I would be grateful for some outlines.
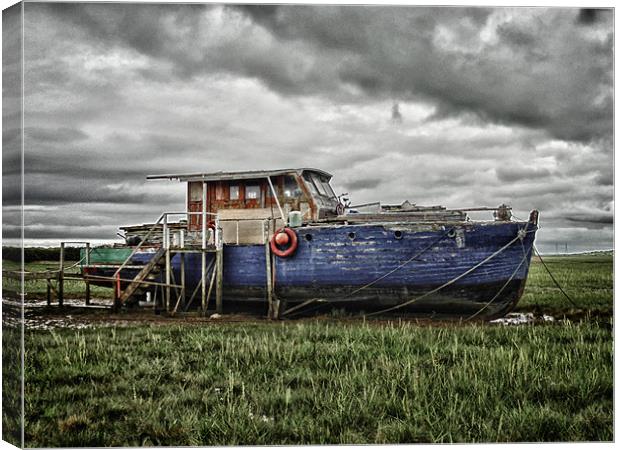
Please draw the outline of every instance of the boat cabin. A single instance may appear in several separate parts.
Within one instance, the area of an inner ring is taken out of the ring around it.
[[[187,184],[187,201],[186,206],[188,212],[201,212],[206,199],[206,212],[228,215],[223,211],[235,211],[236,215],[245,215],[249,217],[281,217],[279,206],[287,218],[290,211],[300,211],[304,221],[316,220],[337,215],[336,210],[338,199],[329,183],[333,175],[318,169],[303,168],[263,171],[225,172],[147,176],[148,180],[163,179],[176,179]],[[199,215],[191,215],[189,229],[195,229],[201,225]]]
[[[225,242],[240,243],[254,242],[258,239],[256,225],[248,222],[272,219],[271,229],[286,225],[290,211],[299,211],[303,222],[310,222],[337,216],[338,199],[330,185],[332,175],[322,170],[309,168],[260,171],[228,172],[158,175],[148,176],[148,180],[176,180],[187,183],[186,192],[186,209],[188,213],[201,213],[205,204],[204,212],[211,214],[217,213],[222,227]],[[202,229],[202,214],[188,214],[187,233],[198,232]]]

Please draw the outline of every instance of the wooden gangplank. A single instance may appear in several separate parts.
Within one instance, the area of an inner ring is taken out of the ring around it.
[[[166,253],[167,249],[160,247],[157,251],[148,262],[129,284],[122,293],[119,298],[120,305],[121,304],[128,300],[135,292],[141,285],[146,278],[151,274],[153,270],[157,265],[162,260]]]

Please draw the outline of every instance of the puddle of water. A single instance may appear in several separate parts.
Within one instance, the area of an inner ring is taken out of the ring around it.
[[[510,313],[503,317],[490,321],[490,323],[505,325],[520,325],[534,323],[539,323],[554,322],[555,318],[552,316],[546,315],[535,317],[533,313]]]
[[[90,305],[85,305],[84,299],[65,299],[63,303],[65,306],[86,307],[111,307],[112,301],[108,299],[102,299],[92,298],[90,301]],[[34,300],[27,299],[23,304],[24,308],[34,308],[52,306],[50,307],[58,306],[56,299],[48,306],[46,299],[38,300]],[[3,298],[2,303],[10,306],[21,307],[23,303],[11,299]]]

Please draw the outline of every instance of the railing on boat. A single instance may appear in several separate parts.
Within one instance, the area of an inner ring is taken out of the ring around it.
[[[171,272],[172,274],[171,257],[171,245],[169,221],[169,217],[174,216],[185,216],[198,215],[202,217],[201,236],[201,247],[200,251],[201,255],[201,293],[203,309],[206,309],[207,294],[206,289],[206,264],[207,242],[208,241],[207,232],[209,229],[207,222],[207,217],[215,217],[214,224],[215,222],[214,244],[216,255],[216,268],[218,280],[218,286],[221,286],[222,268],[222,251],[221,232],[218,215],[204,211],[200,212],[186,212],[163,212],[149,230],[142,238],[122,264],[118,267],[113,276],[115,280],[114,295],[115,293],[115,304],[121,296],[121,271],[125,268],[151,235],[156,228],[161,224],[163,228],[162,241],[162,247],[165,253],[165,269],[166,309],[169,310],[170,304]],[[219,310],[221,303],[221,289],[217,290],[216,304]],[[180,230],[180,241],[178,247],[183,248],[184,246],[183,230]],[[184,254],[181,255],[182,267],[182,271],[184,274]],[[184,283],[182,295],[185,295]]]
[[[199,284],[201,288],[202,310],[206,311],[214,281],[216,277],[216,312],[222,312],[223,256],[223,243],[238,245],[244,243],[240,236],[240,223],[255,222],[261,227],[251,233],[246,233],[246,241],[249,234],[251,243],[265,246],[265,253],[267,300],[275,318],[277,317],[278,305],[273,305],[272,290],[272,284],[271,255],[269,247],[269,237],[276,225],[275,217],[263,218],[222,218],[219,214],[203,212],[165,212],[161,214],[157,221],[150,226],[147,232],[133,248],[131,252],[117,269],[112,277],[114,283],[115,303],[122,295],[121,282],[126,281],[120,278],[122,270],[128,268],[130,263],[139,250],[144,247],[157,228],[161,228],[162,232],[161,247],[165,261],[165,281],[161,284],[165,289],[166,310],[171,312],[170,293],[170,287],[179,287],[172,284],[171,276],[172,272],[171,253],[180,253],[180,269],[182,282],[181,293],[172,312],[175,313],[181,296],[185,297],[185,285],[184,281],[185,253],[201,253],[201,280]],[[186,227],[172,229],[170,218],[176,216],[184,216],[189,219],[190,215],[202,215],[201,229],[198,237],[200,241],[200,249],[193,245],[186,245],[185,237]],[[215,266],[207,292],[207,274],[206,255],[209,251],[215,253]],[[225,223],[235,223],[234,234],[233,238],[226,239],[224,235]],[[208,244],[211,238],[207,219],[212,216],[213,244]],[[190,303],[194,299],[195,290],[190,299]],[[136,283],[147,283],[136,279]],[[170,239],[173,232],[176,239]]]

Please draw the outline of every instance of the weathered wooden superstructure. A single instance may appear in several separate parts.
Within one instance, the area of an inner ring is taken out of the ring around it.
[[[431,314],[497,316],[512,308],[521,295],[527,274],[538,216],[535,211],[527,222],[513,222],[510,207],[447,209],[441,206],[419,206],[406,201],[399,205],[370,204],[349,206],[344,198],[336,195],[330,185],[331,175],[319,169],[302,168],[260,171],[176,174],[149,176],[148,180],[178,180],[187,184],[185,212],[164,212],[155,223],[122,227],[127,244],[113,248],[119,251],[131,251],[121,264],[111,265],[106,261],[91,260],[83,271],[92,282],[114,280],[117,307],[151,294],[154,308],[174,313],[198,306],[194,301],[200,291],[200,309],[205,313],[214,290],[216,312],[252,305],[266,309],[271,317],[301,312],[308,306],[337,305],[365,311],[404,310]],[[470,221],[466,212],[473,210],[493,210],[494,221]]]
[[[290,211],[299,211],[303,221],[315,221],[335,217],[338,200],[329,183],[332,176],[324,171],[316,169],[280,169],[282,170],[159,175],[146,177],[150,180],[176,180],[186,183],[186,203],[187,221],[168,225],[185,231],[186,241],[189,245],[199,239],[204,212],[209,220],[216,215],[220,219],[224,242],[237,244],[262,243],[264,234],[259,223],[266,220],[271,221],[271,230],[286,225]],[[127,238],[143,235],[150,225],[121,227]]]

